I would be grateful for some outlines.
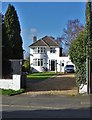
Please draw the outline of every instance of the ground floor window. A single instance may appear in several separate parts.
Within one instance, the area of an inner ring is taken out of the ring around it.
[[[43,59],[33,59],[33,66],[43,66]]]
[[[37,59],[33,59],[33,66],[37,66]]]

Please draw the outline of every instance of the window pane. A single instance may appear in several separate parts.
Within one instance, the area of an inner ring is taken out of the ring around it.
[[[43,66],[43,59],[41,59],[41,66]]]
[[[41,53],[43,53],[43,48],[41,48]]]
[[[37,66],[37,59],[33,59],[33,66]]]
[[[44,52],[45,54],[46,50],[44,47]]]
[[[50,48],[50,53],[52,53],[52,48]]]
[[[38,48],[38,53],[40,53],[40,48]]]
[[[55,53],[56,52],[55,48],[50,48],[50,53]]]
[[[40,66],[40,59],[38,59],[38,66]]]
[[[55,53],[55,48],[53,48],[53,53]]]

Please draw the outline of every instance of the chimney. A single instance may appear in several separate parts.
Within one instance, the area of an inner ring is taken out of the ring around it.
[[[34,44],[37,40],[37,37],[35,35],[33,38]]]

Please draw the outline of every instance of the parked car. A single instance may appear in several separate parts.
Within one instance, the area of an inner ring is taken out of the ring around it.
[[[74,67],[74,65],[66,65],[64,71],[66,73],[74,73],[75,72]]]

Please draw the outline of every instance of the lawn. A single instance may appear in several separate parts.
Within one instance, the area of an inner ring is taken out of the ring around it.
[[[28,79],[32,80],[30,79],[35,80],[43,80],[51,77],[57,73],[53,72],[42,72],[40,73],[34,73],[27,75],[27,79],[30,80]]]

